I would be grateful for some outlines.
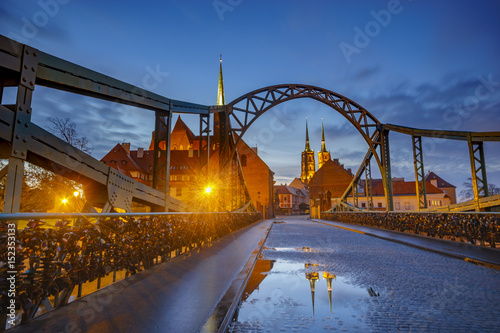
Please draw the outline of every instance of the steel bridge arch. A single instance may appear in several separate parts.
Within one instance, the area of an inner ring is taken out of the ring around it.
[[[270,109],[284,102],[300,98],[309,98],[319,101],[335,110],[345,117],[358,131],[370,147],[363,163],[369,163],[369,159],[373,156],[376,160],[382,176],[388,209],[392,211],[392,189],[390,171],[390,161],[388,141],[388,131],[384,130],[379,120],[359,104],[344,96],[330,90],[310,85],[296,84],[282,84],[261,88],[248,93],[227,104],[225,108],[228,121],[228,131],[234,143],[230,149],[229,158],[234,155],[237,145],[250,126],[263,114]]]

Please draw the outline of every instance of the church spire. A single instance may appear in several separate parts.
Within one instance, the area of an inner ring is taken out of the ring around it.
[[[306,136],[305,151],[309,152],[310,151],[311,151],[309,139],[308,129],[307,118],[306,116]]]
[[[326,149],[325,136],[324,132],[323,117],[322,120],[322,134],[321,149],[318,153],[318,165],[320,169],[327,161],[331,159],[330,152],[329,153]]]
[[[307,117],[306,118],[306,138],[305,149],[302,153],[301,170],[301,181],[307,185],[309,181],[313,176],[315,172],[315,166],[314,151],[310,147],[308,128]]]
[[[327,152],[326,147],[324,131],[323,118],[322,119],[322,135],[321,148],[321,152]]]
[[[222,55],[220,55],[220,70],[219,75],[218,90],[217,101],[217,105],[225,105],[224,88],[223,83],[222,64]]]

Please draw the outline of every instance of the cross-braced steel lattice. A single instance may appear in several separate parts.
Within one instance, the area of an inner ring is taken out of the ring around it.
[[[468,141],[470,159],[472,174],[472,183],[474,194],[475,200],[479,206],[478,200],[482,197],[486,197],[489,195],[487,179],[486,174],[486,167],[484,155],[483,142],[478,142]]]
[[[153,169],[153,178],[152,187],[155,189],[159,189],[164,190],[168,195],[169,191],[169,183],[170,161],[170,149],[171,119],[172,121],[171,113],[164,113],[156,111],[155,114],[154,150]]]
[[[412,139],[413,147],[414,167],[415,175],[416,191],[418,206],[419,210],[428,208],[427,207],[426,189],[425,178],[424,165],[423,161],[422,140],[421,136],[414,136],[413,134]]]

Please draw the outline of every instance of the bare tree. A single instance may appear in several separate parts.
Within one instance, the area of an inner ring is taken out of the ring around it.
[[[472,182],[472,178],[470,177],[469,177],[466,182],[465,182],[461,185],[465,188],[464,189],[460,191],[460,195],[461,199],[462,202],[471,200],[474,198],[474,194]],[[500,188],[498,187],[494,184],[489,183],[488,186],[488,191],[490,196],[496,195],[500,195]]]
[[[86,153],[91,154],[93,148],[90,147],[87,137],[84,136],[80,137],[78,133],[76,128],[76,124],[68,118],[63,119],[56,117],[50,117],[46,119],[49,124],[48,130],[66,142],[75,147]]]

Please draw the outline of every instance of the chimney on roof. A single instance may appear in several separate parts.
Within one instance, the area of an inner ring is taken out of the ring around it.
[[[137,158],[143,158],[144,154],[144,148],[138,148],[137,153]]]
[[[352,175],[352,170],[353,169],[349,168],[347,169],[348,173]]]
[[[129,153],[130,155],[130,143],[123,143],[121,144],[123,148],[124,148],[128,155]]]
[[[339,160],[340,159],[336,158],[334,160],[335,163],[339,164]]]

